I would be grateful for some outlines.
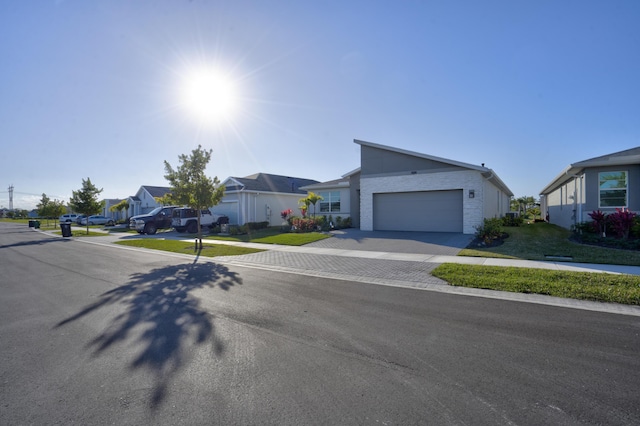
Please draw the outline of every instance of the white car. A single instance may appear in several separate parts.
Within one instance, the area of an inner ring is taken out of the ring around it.
[[[76,222],[78,215],[76,214],[66,214],[59,217],[59,222],[62,223],[69,223]]]
[[[83,218],[81,221],[82,226],[83,225],[87,225],[87,221],[89,225],[103,225],[112,226],[116,223],[113,219],[100,215],[92,215],[87,218]]]

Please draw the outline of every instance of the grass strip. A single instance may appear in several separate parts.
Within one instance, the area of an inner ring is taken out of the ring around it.
[[[72,236],[75,237],[96,237],[107,236],[110,234],[103,232],[95,232],[89,231],[89,233],[88,233],[84,230],[80,231],[73,229],[72,232]],[[62,231],[51,231],[51,233],[58,235],[62,235]]]
[[[246,242],[269,244],[276,244],[294,246],[301,246],[313,242],[332,237],[330,235],[317,232],[305,233],[299,233],[283,232],[277,228],[270,228],[266,230],[251,231],[251,233],[240,235],[231,235],[227,236],[213,235],[204,237],[205,239],[216,240]]]
[[[573,262],[607,264],[629,265],[634,266],[640,265],[640,250],[623,250],[576,243],[570,240],[570,231],[555,225],[544,223],[534,223],[517,227],[502,227],[503,231],[507,232],[509,236],[501,246],[483,248],[477,247],[465,249],[459,252],[458,256],[505,258],[535,260],[546,260],[548,255],[553,256],[571,257]]]
[[[444,263],[432,271],[433,275],[446,281],[453,286],[457,286],[513,292],[538,294],[575,299],[636,305],[640,305],[640,276],[599,273],[548,270],[542,269],[491,266],[469,265]]]
[[[193,242],[180,241],[176,240],[140,239],[141,240],[119,241],[114,243],[127,246],[159,250],[177,253],[193,255],[197,254],[200,256],[210,257],[225,256],[230,256],[248,254],[260,252],[264,250],[218,244],[207,244],[198,252],[194,251],[195,245]]]

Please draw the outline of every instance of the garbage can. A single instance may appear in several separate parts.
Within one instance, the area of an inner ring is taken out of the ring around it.
[[[34,223],[36,221],[32,220],[30,220],[28,221],[28,225],[31,229],[32,228],[35,226]]]
[[[229,225],[228,223],[224,223],[220,225],[221,227],[221,234],[229,234]]]
[[[62,234],[63,237],[70,237],[72,236],[71,229],[71,224],[69,223],[60,223]]]
[[[40,227],[40,221],[36,220],[35,219],[34,224],[35,229],[39,229]]]

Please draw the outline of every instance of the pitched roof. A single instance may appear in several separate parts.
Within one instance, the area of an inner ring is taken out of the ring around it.
[[[231,177],[228,179],[232,179],[242,185],[244,190],[253,191],[306,194],[306,191],[300,189],[301,187],[313,184],[319,183],[318,181],[309,179],[285,176],[262,173],[257,173],[244,177]]]
[[[600,167],[624,165],[635,164],[640,164],[640,147],[637,147],[629,149],[593,158],[577,162],[569,165],[545,187],[541,190],[540,194],[546,194],[554,191],[559,186],[568,180],[573,178],[573,176],[582,172],[585,168],[594,167]]]
[[[491,170],[485,167],[457,161],[425,154],[379,144],[354,139],[354,143],[365,146],[398,153],[420,158],[422,158],[442,163],[483,172],[488,172]]]
[[[143,185],[142,187],[154,198],[163,196],[170,192],[170,188],[168,187],[152,186]]]
[[[313,191],[319,189],[332,188],[344,186],[342,187],[348,187],[350,182],[348,177],[343,178],[337,179],[329,181],[313,184],[302,187],[305,191]]]
[[[484,178],[490,181],[509,196],[515,195],[511,191],[492,169],[484,167],[484,165],[480,166],[425,154],[379,144],[354,139],[354,143],[361,145],[402,154],[416,157],[447,164],[480,172]],[[359,171],[357,169],[349,174]]]

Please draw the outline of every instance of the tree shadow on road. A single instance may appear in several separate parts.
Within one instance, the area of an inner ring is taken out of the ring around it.
[[[190,346],[211,342],[213,354],[220,356],[224,351],[224,344],[214,333],[213,316],[202,308],[199,299],[191,294],[195,290],[203,288],[217,288],[227,291],[235,285],[242,285],[241,277],[224,266],[208,262],[199,264],[195,263],[171,266],[154,269],[146,273],[133,274],[129,283],[102,294],[98,301],[88,306],[76,314],[58,323],[57,328],[82,318],[102,308],[114,305],[124,305],[124,311],[112,319],[111,324],[87,345],[94,350],[94,355],[98,355],[116,344],[127,341],[142,348],[130,364],[131,369],[149,369],[155,376],[155,385],[152,396],[152,407],[157,407],[163,400],[172,378],[189,360]]]

